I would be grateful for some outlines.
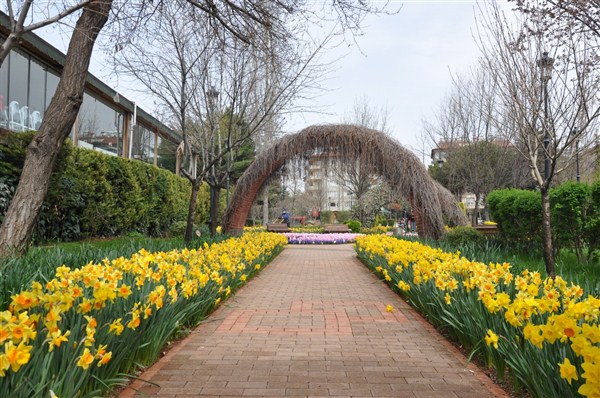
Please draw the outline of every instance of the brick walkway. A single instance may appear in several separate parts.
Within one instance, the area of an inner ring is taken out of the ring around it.
[[[139,378],[155,384],[137,382],[132,385],[138,392],[128,389],[121,393],[120,398],[148,396],[163,397],[231,396],[322,397],[506,397],[504,393],[473,365],[466,365],[466,359],[406,304],[357,260],[351,245],[329,246],[290,246],[256,278],[223,305],[189,336]],[[385,312],[387,303],[395,307],[393,312]]]

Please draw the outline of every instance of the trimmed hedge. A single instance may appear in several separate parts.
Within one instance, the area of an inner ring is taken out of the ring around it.
[[[354,219],[346,222],[346,223],[351,231],[354,233],[360,233],[362,225],[360,221],[358,220],[354,220]]]
[[[520,250],[538,250],[541,248],[542,224],[542,210],[540,193],[533,191],[514,189],[503,189],[493,191],[487,195],[487,199],[492,219],[497,223],[499,231],[503,240],[509,245]]]
[[[575,250],[580,260],[586,260],[584,255],[586,247],[588,260],[600,247],[600,180],[592,185],[574,182],[568,182],[550,190],[551,220],[555,249],[567,248]],[[542,226],[541,197],[539,192],[513,189],[504,189],[491,192],[487,198],[492,217],[498,224],[498,228],[505,243],[520,250],[541,250]]]
[[[469,226],[459,226],[452,228],[443,235],[443,240],[454,246],[475,245],[475,247],[483,247],[486,243],[486,237],[482,233],[478,231],[474,228]]]
[[[51,183],[40,213],[34,235],[35,241],[69,241],[83,238],[116,236],[131,233],[139,233],[155,236],[168,235],[172,227],[186,219],[191,187],[188,181],[167,171],[142,162],[107,155],[87,149],[75,147],[67,140],[60,154],[51,177]],[[0,136],[0,186],[0,205],[6,203],[0,210],[0,222],[14,191],[22,169],[26,148],[33,136],[30,132]],[[199,209],[203,210],[208,207],[201,200],[208,197],[206,185],[199,195]],[[204,219],[206,214],[197,214],[197,218]]]

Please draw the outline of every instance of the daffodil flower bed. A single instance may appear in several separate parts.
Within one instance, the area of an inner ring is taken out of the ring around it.
[[[386,234],[387,232],[392,230],[392,228],[389,228],[385,226],[373,226],[375,227],[367,228],[361,228],[363,229],[361,231],[365,234]]]
[[[446,334],[466,349],[478,354],[494,370],[501,381],[507,376],[516,388],[525,388],[533,397],[600,397],[600,298],[585,293],[583,289],[560,278],[543,278],[539,273],[526,271],[518,275],[512,275],[510,264],[485,264],[469,260],[456,253],[447,253],[416,242],[401,240],[390,237],[373,235],[356,237],[356,250],[360,259],[386,281]]]
[[[142,250],[129,258],[121,258],[96,264],[90,263],[78,270],[63,266],[57,269],[54,278],[44,283],[34,282],[31,288],[13,296],[9,309],[0,313],[0,392],[6,397],[77,397],[98,396],[116,384],[126,380],[124,375],[154,361],[167,341],[180,329],[194,326],[204,317],[280,252],[287,243],[286,238],[278,234],[266,233],[249,233],[218,243],[191,250],[152,253]]]
[[[354,242],[355,238],[362,234],[348,233],[333,233],[329,234],[309,233],[283,233],[283,235],[287,237],[288,243],[293,244],[338,244],[349,243]]]

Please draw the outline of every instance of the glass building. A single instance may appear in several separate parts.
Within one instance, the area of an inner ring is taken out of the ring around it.
[[[71,133],[71,139],[75,145],[99,151],[111,155],[140,160],[176,172],[176,148],[181,139],[176,133],[94,76],[88,73],[83,102]],[[44,114],[57,88],[65,59],[65,55],[35,34],[27,33],[4,61],[0,69],[0,130],[19,132],[37,130],[43,121]],[[0,42],[6,38],[9,32],[9,19],[6,14],[0,13]]]

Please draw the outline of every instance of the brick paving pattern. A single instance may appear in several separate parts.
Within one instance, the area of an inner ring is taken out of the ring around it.
[[[122,392],[120,398],[141,397],[145,396],[169,398],[214,396],[219,397],[442,397],[504,397],[508,396],[474,366],[466,363],[466,359],[404,302],[357,260],[352,245],[309,246],[289,246],[252,281],[226,302],[187,338],[174,347],[168,354],[139,377],[149,382],[138,381]],[[386,312],[387,304],[394,306],[394,311]]]

